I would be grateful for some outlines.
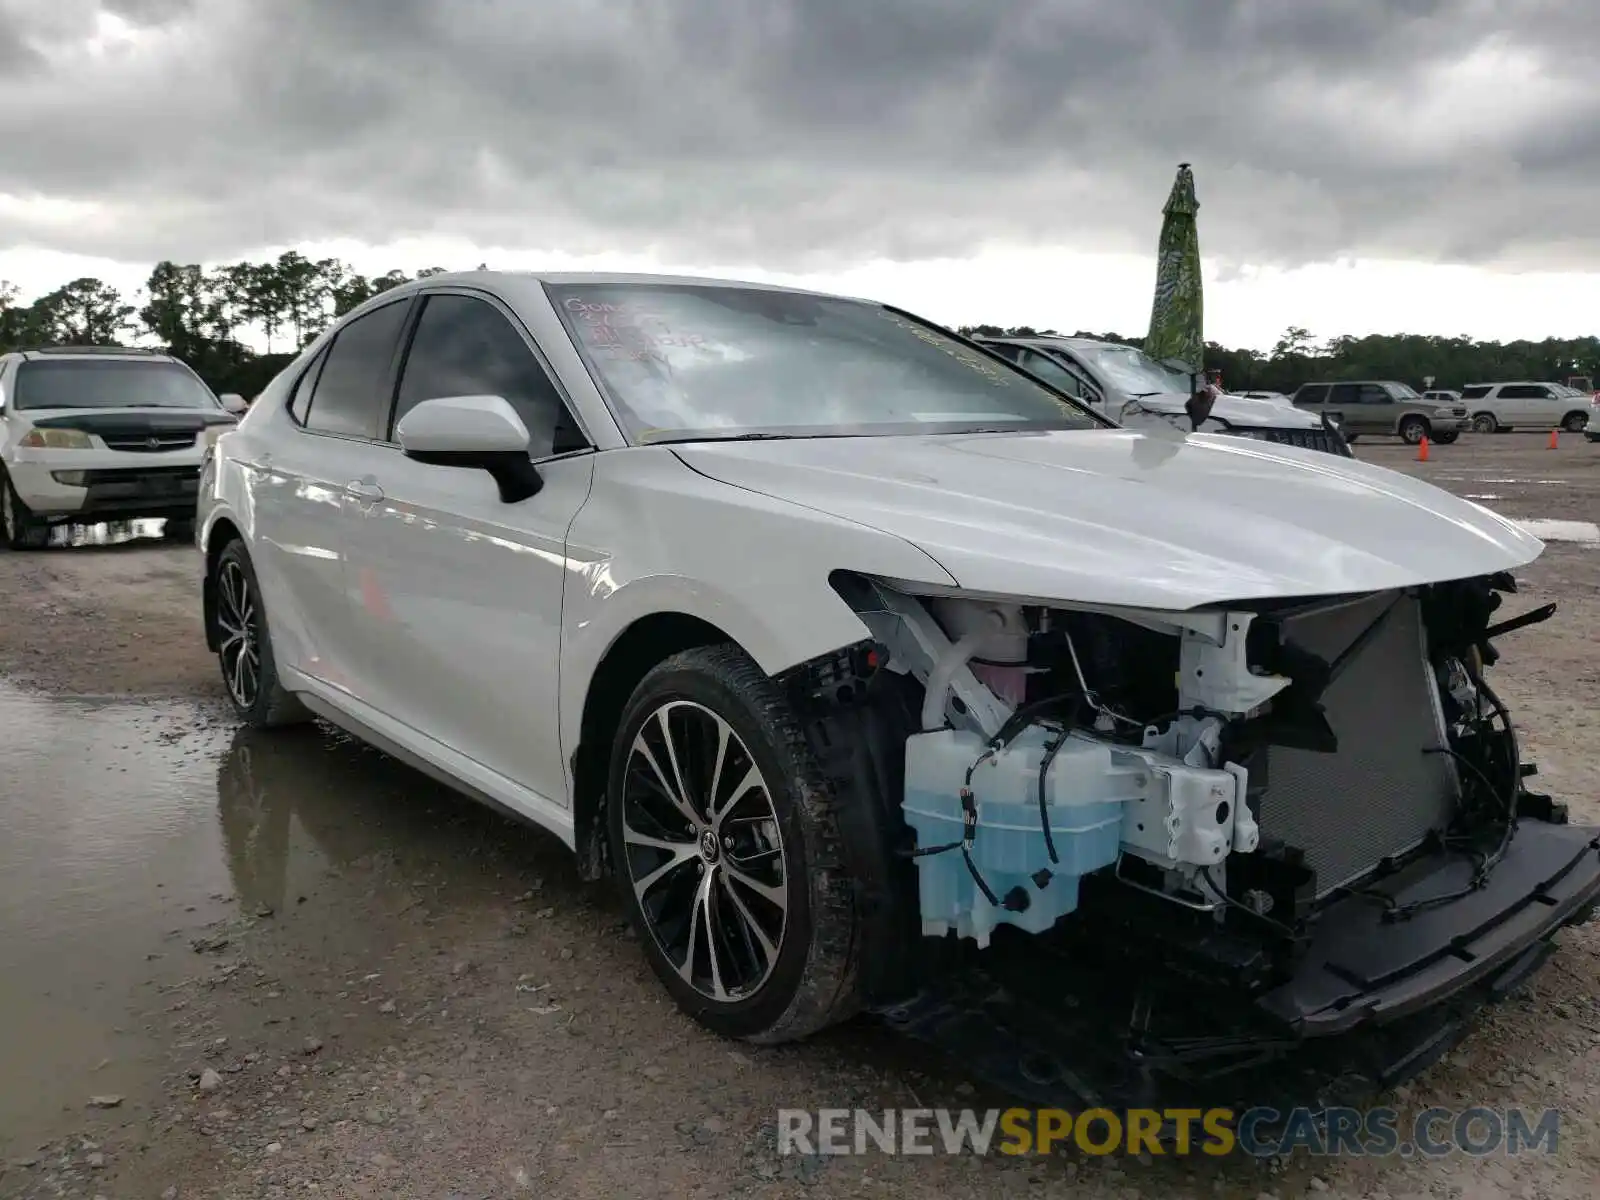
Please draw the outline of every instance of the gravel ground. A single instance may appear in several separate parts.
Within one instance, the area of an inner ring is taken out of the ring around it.
[[[124,903],[163,945],[139,971],[77,963],[125,1049],[89,1069],[64,1024],[3,1022],[11,1050],[54,1069],[55,1094],[0,1133],[0,1196],[147,1197],[875,1196],[1111,1196],[1592,1197],[1600,1176],[1600,929],[1574,929],[1529,989],[1486,1017],[1468,1042],[1394,1098],[1401,1110],[1477,1105],[1564,1109],[1560,1153],[1535,1159],[1246,1162],[1201,1160],[779,1157],[774,1126],[778,1107],[985,1106],[991,1099],[952,1070],[863,1021],[799,1046],[760,1050],[710,1037],[676,1012],[649,974],[608,887],[581,884],[560,845],[456,799],[392,761],[319,729],[260,739],[234,731],[199,632],[194,552],[144,541],[0,557],[0,674],[23,704],[67,706],[77,697],[120,697],[179,773],[216,774],[217,844],[232,889],[172,909],[153,904],[160,879],[130,885]],[[1600,703],[1600,546],[1552,540],[1513,607],[1559,601],[1556,619],[1505,639],[1498,676],[1546,788],[1571,799],[1576,818],[1600,822],[1600,776],[1592,728]],[[1569,437],[1558,451],[1515,434],[1436,447],[1427,465],[1399,445],[1361,445],[1360,456],[1417,473],[1518,518],[1600,519],[1600,448]],[[0,810],[39,797],[0,747]],[[0,884],[0,969],[12,900]]]

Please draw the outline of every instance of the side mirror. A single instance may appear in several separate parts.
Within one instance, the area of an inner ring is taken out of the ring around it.
[[[236,393],[224,393],[219,398],[225,410],[238,416],[248,410],[248,405],[242,396]]]
[[[504,398],[490,394],[429,399],[416,404],[400,420],[394,433],[404,455],[417,461],[435,465],[486,470],[496,481],[502,501],[513,504],[539,493],[543,481],[530,457],[530,436],[520,417]]]

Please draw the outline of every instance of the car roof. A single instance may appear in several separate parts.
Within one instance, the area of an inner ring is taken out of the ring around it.
[[[1071,347],[1078,348],[1094,346],[1123,346],[1128,344],[1109,342],[1098,339],[1061,335],[1042,335],[1029,337],[980,335],[973,340],[983,343],[1000,343],[1033,347]],[[1137,346],[1126,346],[1131,349],[1137,349]]]
[[[860,300],[864,298],[779,284],[710,276],[697,276],[642,272],[590,272],[526,270],[480,270],[440,273],[411,281],[379,294],[389,298],[405,291],[444,284],[489,286],[519,281],[558,285],[588,284],[605,285],[652,285],[726,287],[807,295],[831,299]],[[868,304],[881,302],[865,300]]]
[[[56,346],[25,348],[20,351],[23,361],[37,361],[55,359],[111,359],[115,360],[177,362],[176,357],[164,352],[136,347],[83,345],[85,346]]]

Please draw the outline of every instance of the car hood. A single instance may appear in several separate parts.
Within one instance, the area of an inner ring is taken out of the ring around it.
[[[707,477],[895,534],[921,548],[967,590],[1033,599],[1171,609],[1239,600],[1355,593],[1468,577],[1522,566],[1538,556],[1544,544],[1502,517],[1416,479],[1340,456],[1218,435],[1104,430],[1037,433],[703,442],[672,447],[685,463]]]
[[[61,407],[16,409],[16,416],[39,428],[65,428],[93,432],[154,429],[197,430],[212,425],[237,423],[237,417],[221,408],[158,406],[128,406],[101,408]]]
[[[1304,411],[1282,404],[1224,393],[1216,396],[1206,428],[1220,428],[1222,424],[1229,426],[1286,428],[1321,428],[1321,421]],[[1136,407],[1165,416],[1181,418],[1182,428],[1189,429],[1189,420],[1185,406],[1189,398],[1187,394],[1163,393],[1122,401],[1123,416],[1108,412],[1114,419],[1126,421]]]

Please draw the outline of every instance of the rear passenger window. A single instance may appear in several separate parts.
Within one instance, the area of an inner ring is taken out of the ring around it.
[[[1294,398],[1294,402],[1298,404],[1314,404],[1323,403],[1327,400],[1328,392],[1328,385],[1306,385],[1299,389]]]
[[[316,357],[297,382],[290,404],[290,414],[298,424],[305,425],[309,411],[312,393],[318,376],[327,358],[327,349],[325,348]]]
[[[403,300],[373,310],[343,327],[335,337],[315,380],[304,424],[313,431],[376,439],[380,437],[383,420],[391,396],[390,385],[394,354],[410,303]]]
[[[519,333],[499,310],[485,301],[462,295],[442,294],[427,297],[404,366],[394,417],[396,425],[406,412],[423,400],[472,395],[502,396],[520,416],[530,435],[530,454],[536,459],[586,446],[553,382]]]

